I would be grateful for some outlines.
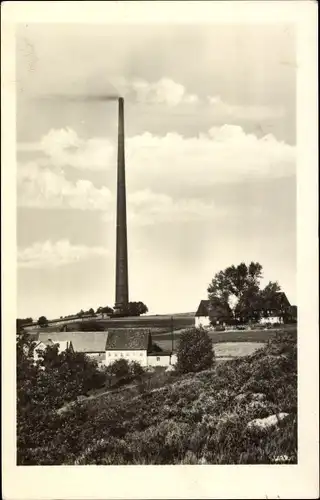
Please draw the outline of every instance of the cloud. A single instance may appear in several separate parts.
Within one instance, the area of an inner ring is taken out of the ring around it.
[[[213,110],[216,116],[224,117],[227,120],[233,119],[255,121],[278,118],[283,118],[285,114],[284,108],[276,106],[250,105],[232,105],[222,100],[220,96],[208,96],[207,99]]]
[[[149,189],[145,189],[133,193],[128,196],[128,220],[136,225],[149,225],[157,223],[163,223],[193,221],[212,219],[218,212],[214,202],[205,202],[200,199],[179,199],[175,200],[166,194],[153,192]]]
[[[42,242],[36,242],[30,246],[22,249],[18,249],[18,266],[21,268],[49,268],[61,266],[82,261],[93,257],[109,255],[108,254],[107,250],[102,247],[89,247],[82,245],[73,245],[67,240],[60,240],[53,243],[49,240]]]
[[[195,137],[185,137],[177,133],[169,133],[163,136],[157,136],[147,132],[126,139],[127,179],[144,179],[150,183],[156,180],[164,188],[166,183],[177,180],[183,184],[210,185],[220,183],[233,183],[251,179],[268,179],[284,177],[295,174],[295,147],[278,140],[270,134],[260,138],[253,134],[248,134],[239,126],[226,124],[222,126],[210,128],[206,134],[201,134]],[[116,145],[107,139],[80,139],[72,129],[50,130],[34,148],[39,148],[47,157],[37,160],[37,165],[68,167],[90,170],[101,170],[116,169]],[[88,185],[88,191],[94,189]],[[99,194],[105,196],[107,192]],[[149,183],[144,187],[150,187]]]
[[[127,141],[127,165],[128,179],[143,178],[145,183],[159,185],[162,190],[167,183],[180,183],[182,191],[184,186],[205,186],[223,183],[234,183],[258,179],[269,180],[294,175],[295,171],[295,147],[276,140],[271,134],[260,139],[252,134],[246,134],[241,127],[232,125],[225,125],[221,127],[212,127],[208,132],[197,137],[186,138],[176,133],[170,133],[165,136],[157,136],[147,133],[132,138]]]
[[[52,129],[45,135],[41,139],[39,143],[21,143],[17,145],[18,152],[39,152],[46,156],[38,161],[39,166],[44,165],[59,167],[67,166],[79,169],[105,170],[108,165],[114,164],[116,160],[114,144],[110,140],[102,138],[93,138],[86,140],[80,138],[75,131],[68,127],[64,129]]]
[[[162,78],[155,82],[149,82],[143,79],[136,78],[131,80],[127,80],[123,78],[119,78],[115,80],[115,86],[119,91],[119,93],[129,100],[133,100],[144,103],[165,104],[169,106],[176,106],[180,104],[196,104],[199,100],[198,96],[194,94],[189,94],[183,85],[175,82],[169,78]]]
[[[40,166],[35,162],[29,162],[27,163],[18,165],[17,176],[17,184],[18,206],[33,208],[41,208],[64,209],[68,208],[82,210],[107,210],[112,200],[112,193],[105,187],[97,188],[88,180],[79,179],[74,182],[67,180],[62,170],[52,169]]]
[[[103,220],[114,221],[116,198],[106,187],[97,188],[88,180],[79,180],[73,183],[67,180],[63,172],[58,170],[53,171],[46,168],[39,167],[32,162],[19,166],[18,173],[18,206],[27,208],[50,209],[70,209],[99,211],[103,213]],[[180,199],[176,200],[164,193],[155,192],[148,188],[127,193],[128,221],[136,225],[148,225],[156,223],[179,221],[201,220],[209,218],[216,214],[216,209],[213,202],[204,202],[199,199]]]

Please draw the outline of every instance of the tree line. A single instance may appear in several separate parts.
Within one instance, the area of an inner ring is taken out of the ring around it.
[[[99,306],[95,311],[92,307],[87,310],[81,309],[78,313],[65,316],[60,316],[59,320],[68,319],[81,319],[85,317],[94,317],[100,315],[106,315],[112,317],[114,314],[114,309],[109,306]],[[131,301],[122,309],[121,314],[123,316],[139,316],[148,313],[148,307],[141,301]],[[27,318],[18,318],[16,321],[16,326],[18,330],[24,326],[29,325],[33,323],[33,317],[29,317]],[[42,315],[37,319],[37,324],[41,327],[48,327],[49,321],[46,316]]]

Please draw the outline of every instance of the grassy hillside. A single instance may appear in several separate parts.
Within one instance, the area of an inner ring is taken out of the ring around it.
[[[45,433],[43,447],[36,449],[37,464],[77,464],[81,465],[96,464],[110,465],[131,464],[240,464],[259,463],[264,464],[297,462],[297,379],[296,362],[297,356],[296,335],[281,333],[267,343],[265,347],[246,357],[217,364],[213,369],[198,373],[181,376],[169,373],[155,374],[132,387],[122,388],[92,400],[79,403],[69,410],[53,416],[49,425],[55,432]],[[269,428],[250,427],[250,421],[278,414],[282,412],[289,414],[281,422]]]

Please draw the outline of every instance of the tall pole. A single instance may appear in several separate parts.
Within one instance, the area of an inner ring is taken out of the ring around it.
[[[171,316],[171,331],[172,347],[172,353],[174,350],[174,336],[173,321],[173,316]]]
[[[125,156],[124,133],[124,100],[120,97],[118,102],[119,106],[118,141],[117,181],[117,193],[116,236],[116,276],[115,299],[115,313],[121,313],[126,305],[128,304],[128,267],[127,244],[127,228],[126,205],[126,193],[125,170]]]

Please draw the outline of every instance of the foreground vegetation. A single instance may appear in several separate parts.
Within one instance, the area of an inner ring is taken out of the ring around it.
[[[297,356],[296,335],[282,332],[268,342],[264,348],[247,357],[219,364],[210,369],[194,373],[180,374],[175,372],[148,374],[137,379],[135,384],[123,387],[92,400],[77,402],[65,411],[58,411],[61,406],[101,384],[94,365],[83,358],[77,357],[77,368],[72,369],[74,359],[52,357],[46,360],[47,369],[32,365],[22,348],[23,340],[18,341],[18,447],[18,465],[55,465],[121,464],[214,464],[297,463]],[[266,428],[250,427],[250,422],[258,418],[263,418],[283,412],[289,415],[276,425]]]

